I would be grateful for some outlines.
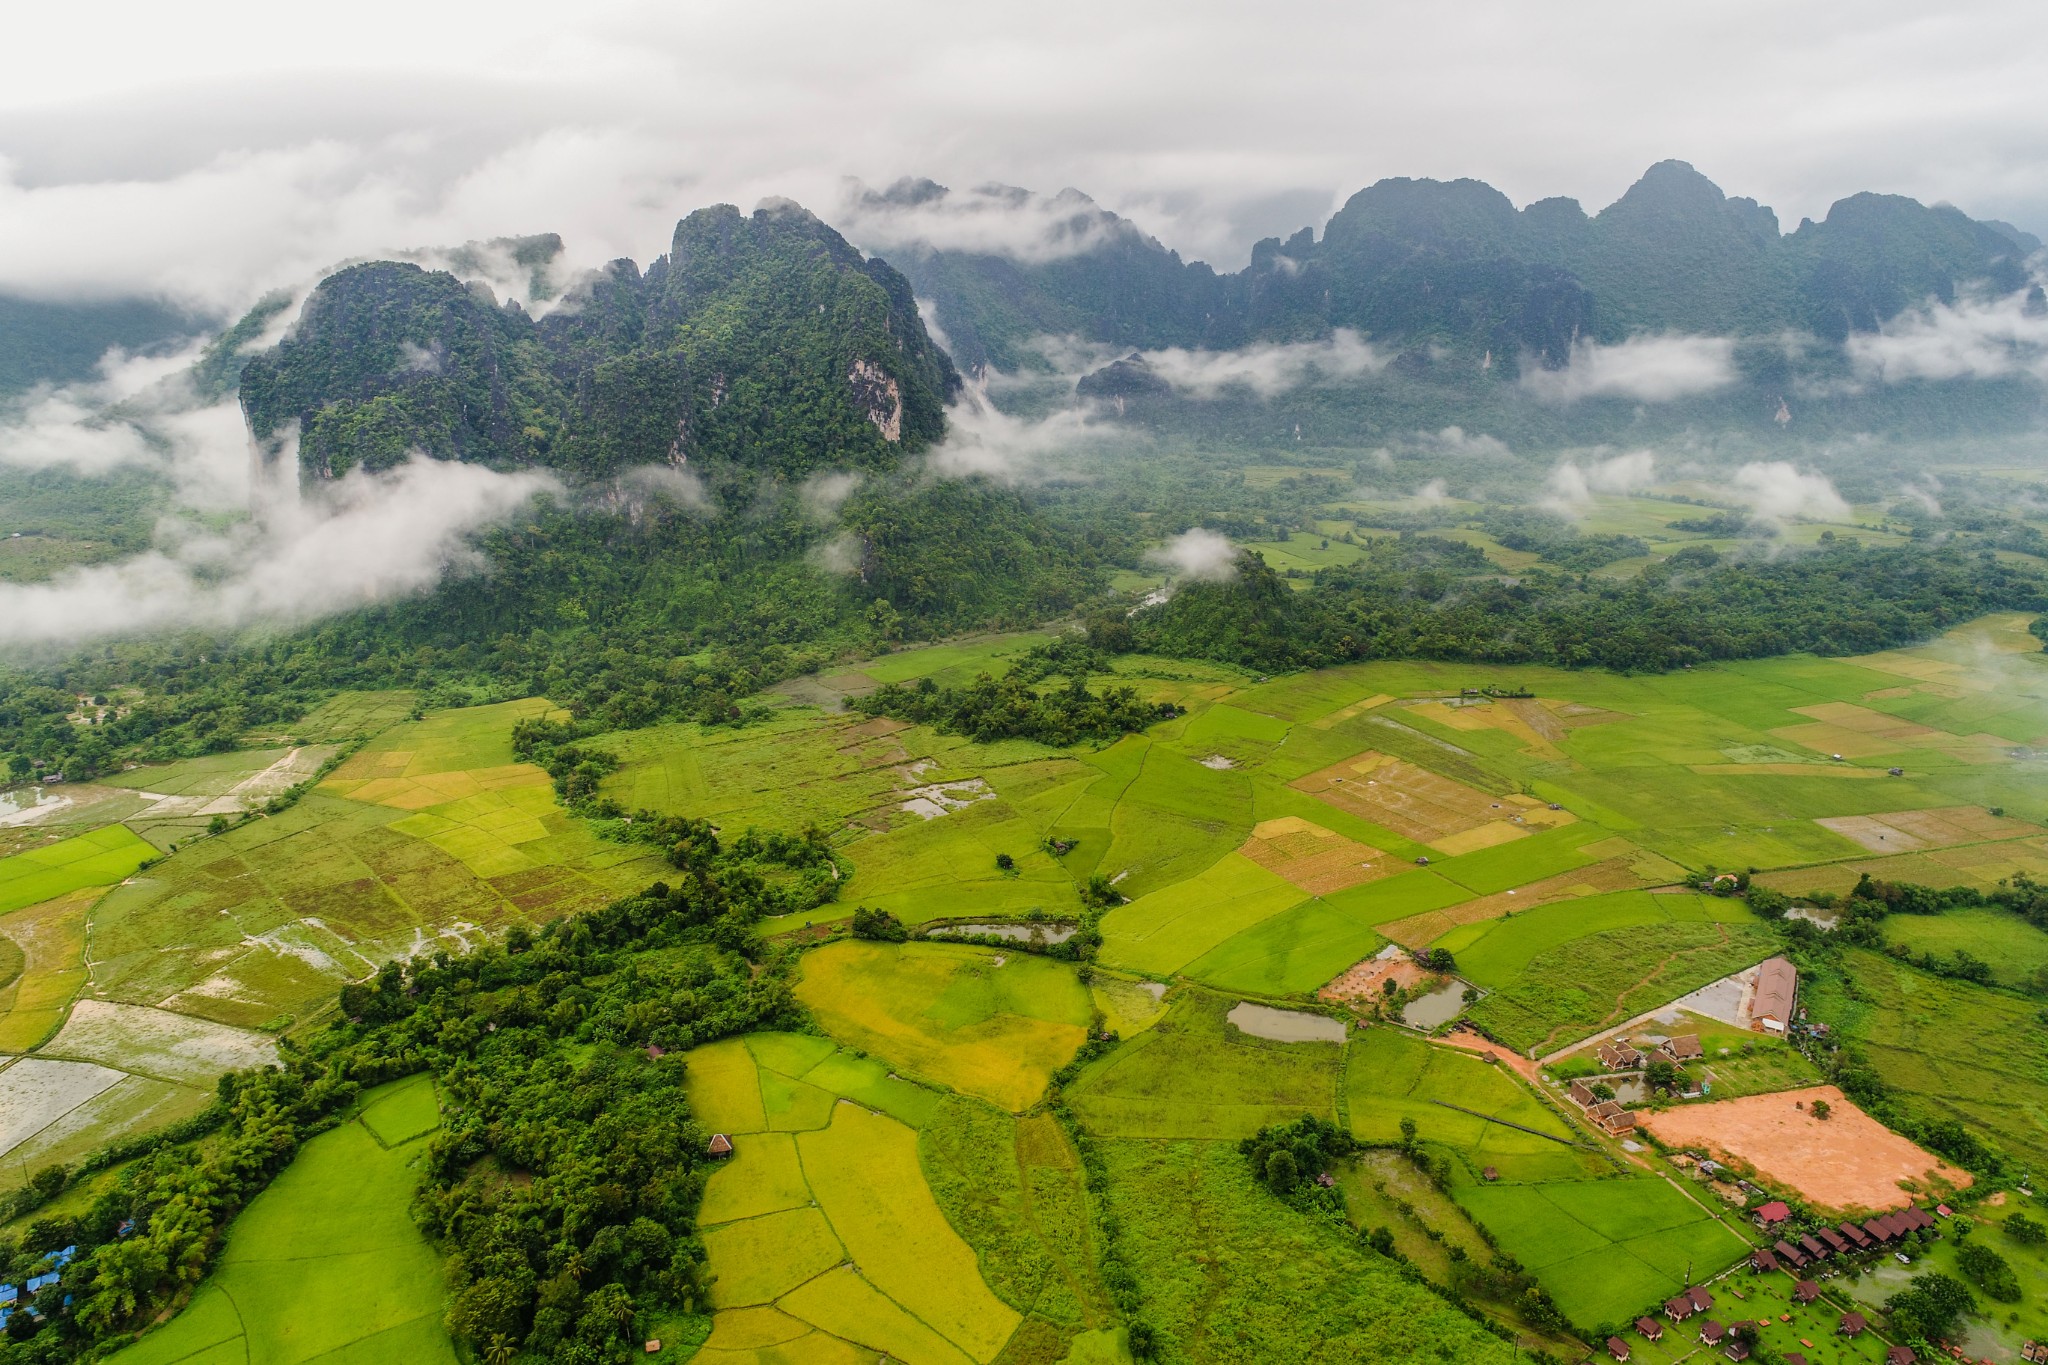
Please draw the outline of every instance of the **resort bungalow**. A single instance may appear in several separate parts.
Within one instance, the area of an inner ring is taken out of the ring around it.
[[[1783,1365],[1808,1365],[1807,1359],[1803,1354],[1796,1352],[1785,1352],[1782,1356]]]
[[[1867,1232],[1860,1226],[1852,1222],[1846,1222],[1839,1226],[1839,1234],[1856,1250],[1867,1250],[1873,1243]]]
[[[1638,1116],[1634,1111],[1628,1110],[1613,1102],[1600,1106],[1601,1112],[1596,1114],[1597,1121],[1611,1136],[1632,1130],[1638,1125]]]
[[[1886,1365],[1916,1365],[1917,1357],[1911,1349],[1903,1345],[1894,1345],[1888,1349],[1886,1356]]]
[[[1702,1287],[1694,1286],[1685,1291],[1686,1296],[1692,1304],[1695,1312],[1704,1312],[1710,1310],[1714,1305],[1714,1300],[1711,1294]]]
[[[1674,1323],[1684,1321],[1695,1312],[1689,1296],[1681,1295],[1666,1301],[1663,1307],[1664,1315]]]
[[[1814,1302],[1820,1295],[1821,1291],[1819,1285],[1813,1280],[1800,1280],[1795,1287],[1794,1296],[1797,1302],[1804,1305]]]
[[[1758,1248],[1753,1251],[1750,1258],[1750,1263],[1753,1269],[1759,1272],[1775,1272],[1778,1268],[1778,1260],[1776,1255],[1772,1250],[1765,1248]]]
[[[1823,1227],[1814,1234],[1835,1254],[1843,1254],[1852,1249],[1845,1237],[1835,1229]]]
[[[1643,1055],[1639,1050],[1624,1042],[1614,1041],[1600,1045],[1595,1054],[1602,1065],[1611,1071],[1632,1071],[1641,1069],[1644,1064]]]
[[[1654,1342],[1660,1341],[1663,1335],[1663,1327],[1655,1318],[1646,1316],[1637,1319],[1634,1324],[1634,1329],[1647,1340]]]
[[[1583,1081],[1574,1081],[1568,1088],[1568,1095],[1571,1100],[1582,1108],[1590,1109],[1599,1102],[1588,1085]]]
[[[1726,1336],[1726,1329],[1717,1321],[1709,1319],[1701,1327],[1698,1338],[1702,1343],[1710,1347],[1719,1345]]]
[[[1854,1338],[1867,1329],[1867,1319],[1861,1313],[1853,1311],[1842,1315],[1837,1330],[1839,1334]]]
[[[1897,1235],[1891,1228],[1887,1220],[1882,1218],[1873,1218],[1863,1223],[1863,1229],[1875,1245],[1884,1246],[1896,1240]]]
[[[1770,1230],[1787,1221],[1791,1212],[1788,1205],[1781,1201],[1771,1201],[1759,1206],[1752,1215],[1753,1220],[1760,1229]]]
[[[1802,1252],[1783,1239],[1774,1244],[1772,1249],[1781,1265],[1793,1270],[1803,1269],[1808,1259]]]
[[[1704,1056],[1703,1047],[1697,1035],[1682,1035],[1665,1040],[1660,1049],[1670,1060],[1676,1063],[1698,1060]]]
[[[1751,1027],[1759,1031],[1783,1034],[1792,1018],[1797,983],[1795,967],[1784,957],[1774,957],[1760,965],[1750,1007]]]
[[[1810,1234],[1800,1237],[1798,1244],[1811,1260],[1821,1260],[1828,1254],[1828,1248]]]
[[[1630,1357],[1630,1348],[1624,1340],[1615,1336],[1610,1336],[1606,1343],[1606,1348],[1611,1357],[1618,1362],[1627,1362]]]
[[[1739,1338],[1730,1340],[1724,1351],[1724,1355],[1731,1361],[1740,1363],[1747,1360],[1752,1350],[1748,1342]]]

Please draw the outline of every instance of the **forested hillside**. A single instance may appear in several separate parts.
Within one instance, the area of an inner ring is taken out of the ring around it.
[[[833,230],[794,204],[741,213],[727,205],[700,210],[678,224],[670,252],[643,271],[626,259],[583,281],[541,319],[445,272],[388,260],[354,266],[324,280],[285,341],[246,362],[239,381],[252,434],[277,459],[295,431],[302,477],[331,480],[356,467],[389,468],[418,448],[436,457],[506,466],[539,464],[582,477],[604,477],[638,465],[754,470],[795,478],[819,469],[888,468],[900,452],[921,449],[944,431],[943,405],[959,383],[950,362],[925,333],[907,282],[883,261],[866,259]]]
[[[1181,258],[1128,222],[1072,195],[1069,236],[1084,245],[1041,262],[931,248],[898,253],[899,264],[935,309],[961,364],[1012,370],[1032,364],[1025,343],[1038,334],[1072,334],[1120,346],[1234,348],[1258,341],[1294,342],[1349,327],[1407,353],[1440,346],[1493,381],[1514,380],[1524,362],[1561,366],[1581,338],[1613,343],[1644,332],[1766,336],[1792,330],[1837,343],[1931,297],[1949,303],[1970,286],[2005,295],[2029,286],[2023,262],[2041,243],[2028,234],[1898,196],[1864,193],[1837,202],[1823,221],[1784,232],[1773,211],[1751,199],[1730,196],[1684,161],[1653,165],[1616,203],[1590,216],[1575,199],[1547,198],[1518,210],[1504,194],[1478,180],[1385,179],[1357,193],[1321,228],[1259,242],[1246,269],[1226,274]],[[927,206],[950,192],[927,182],[906,184],[875,198],[874,208]]]

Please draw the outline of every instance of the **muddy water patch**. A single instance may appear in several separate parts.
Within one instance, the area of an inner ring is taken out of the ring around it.
[[[991,936],[1023,943],[1054,944],[1065,942],[1077,932],[1077,926],[1070,924],[1044,923],[968,923],[937,926],[926,931],[927,938]]]
[[[1466,982],[1453,978],[1441,987],[1408,1001],[1402,1008],[1402,1022],[1410,1027],[1429,1032],[1456,1019],[1465,1007],[1465,993],[1468,988]]]
[[[1241,1031],[1252,1036],[1283,1042],[1327,1042],[1341,1045],[1346,1039],[1346,1026],[1340,1021],[1320,1015],[1281,1009],[1242,1001],[1229,1012],[1227,1019]]]

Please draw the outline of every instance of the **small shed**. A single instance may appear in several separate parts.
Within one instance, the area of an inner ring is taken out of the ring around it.
[[[712,1158],[719,1159],[729,1157],[733,1151],[733,1145],[729,1136],[722,1133],[712,1134],[707,1147],[707,1155]]]
[[[1498,1172],[1496,1167],[1492,1166],[1487,1166],[1483,1168],[1482,1175],[1483,1180],[1490,1183],[1498,1180]]]
[[[1798,1352],[1785,1352],[1782,1356],[1783,1365],[1810,1365],[1806,1357]]]

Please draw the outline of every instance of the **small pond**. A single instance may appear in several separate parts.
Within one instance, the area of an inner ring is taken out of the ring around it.
[[[1232,1009],[1227,1017],[1231,1023],[1245,1033],[1270,1040],[1293,1042],[1329,1042],[1341,1045],[1347,1039],[1344,1022],[1321,1015],[1275,1008],[1242,1001]]]
[[[1454,978],[1436,990],[1408,1001],[1402,1008],[1402,1022],[1411,1027],[1426,1031],[1432,1030],[1457,1018],[1464,1008],[1464,994],[1468,985],[1462,981]]]

